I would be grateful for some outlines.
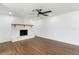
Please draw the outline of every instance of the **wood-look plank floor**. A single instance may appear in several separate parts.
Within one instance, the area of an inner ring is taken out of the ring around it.
[[[3,55],[79,55],[79,46],[72,45],[60,42],[52,40],[51,40],[44,38],[38,37],[36,37],[31,39],[14,42],[12,43],[13,42],[8,43],[0,44],[0,54]]]

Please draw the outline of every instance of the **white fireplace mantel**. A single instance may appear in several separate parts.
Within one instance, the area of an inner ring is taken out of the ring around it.
[[[20,40],[29,39],[34,37],[34,31],[32,27],[34,25],[26,24],[11,24],[12,30],[13,31],[12,42],[19,41]],[[20,30],[28,30],[28,35],[20,36]],[[15,33],[14,34],[14,32],[15,32]]]

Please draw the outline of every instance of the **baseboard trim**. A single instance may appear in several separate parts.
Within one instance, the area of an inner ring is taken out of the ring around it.
[[[12,42],[20,41],[21,40],[30,39],[36,37],[33,35],[29,35],[31,36],[27,36],[17,37],[12,39]]]
[[[57,40],[56,38],[52,38],[44,36],[37,35],[38,37],[42,37],[48,39],[57,41],[69,44],[79,46],[79,44],[78,43],[74,43],[68,42],[61,40]]]

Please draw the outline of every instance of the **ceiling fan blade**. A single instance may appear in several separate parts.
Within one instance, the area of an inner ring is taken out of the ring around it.
[[[47,16],[49,15],[43,14],[41,15]]]
[[[50,11],[42,12],[44,13],[48,13],[52,12],[51,9]]]

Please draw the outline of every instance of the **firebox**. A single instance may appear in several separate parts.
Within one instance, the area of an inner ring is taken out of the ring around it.
[[[28,35],[28,30],[20,30],[20,36],[23,36]]]

